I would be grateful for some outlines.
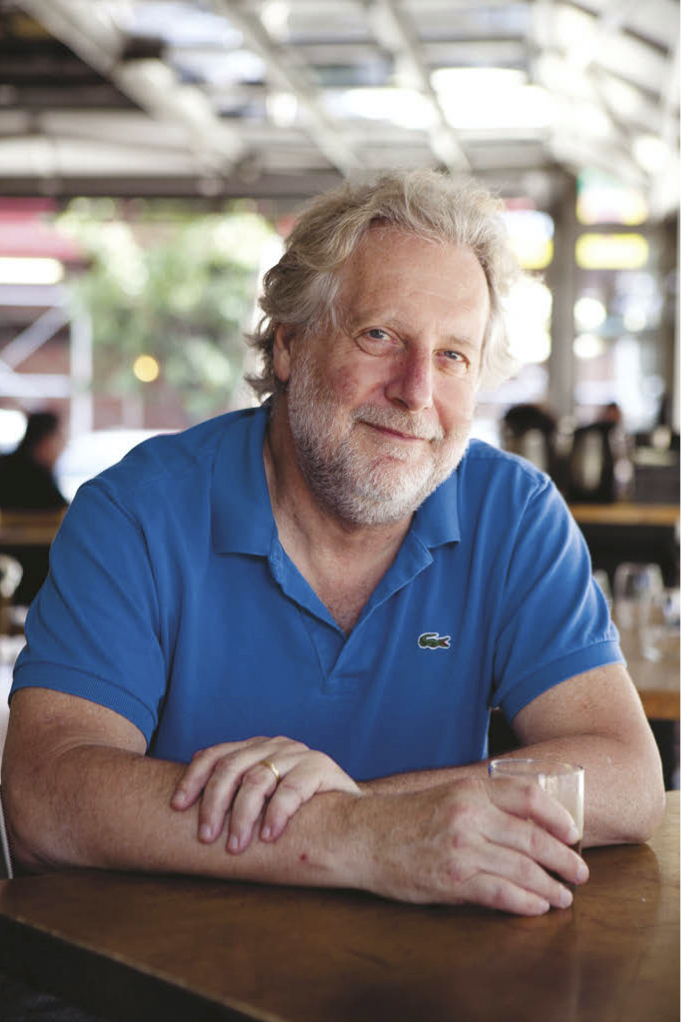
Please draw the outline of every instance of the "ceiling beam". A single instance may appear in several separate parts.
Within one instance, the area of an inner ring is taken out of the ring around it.
[[[680,47],[677,37],[671,57],[671,64],[667,88],[662,99],[660,115],[660,137],[672,155],[667,165],[662,172],[651,175],[650,192],[650,207],[653,214],[662,218],[667,216],[678,208],[679,194],[679,173],[678,118]]]
[[[559,121],[552,134],[550,146],[557,160],[575,169],[584,164],[596,166],[605,173],[611,173],[615,168],[618,175],[633,186],[647,191],[651,183],[648,174],[634,158],[632,145],[634,129],[611,103],[603,86],[604,79],[611,73],[598,62],[598,57],[625,28],[627,16],[636,6],[637,0],[606,0],[601,11],[592,15],[592,25],[582,35],[579,46],[572,46],[566,50],[555,28],[559,23],[557,8],[575,6],[568,3],[560,3],[555,0],[535,0],[533,9],[532,34],[537,54],[552,51],[565,67],[565,81],[580,79],[588,86],[588,101],[601,111],[609,125],[611,137],[607,140],[590,138],[571,113],[566,121],[576,130],[568,133],[565,121]],[[575,96],[565,89],[559,92],[553,88],[554,98],[571,107],[576,103]]]
[[[260,56],[266,65],[268,74],[278,87],[294,96],[300,108],[305,111],[308,123],[303,126],[315,144],[332,165],[346,175],[361,168],[363,164],[351,144],[344,136],[342,127],[325,110],[319,93],[300,64],[292,59],[290,52],[271,37],[259,17],[237,0],[209,0],[215,12],[226,17],[232,26],[242,33],[246,46]]]
[[[428,129],[430,147],[437,159],[455,174],[470,171],[470,164],[461,145],[458,135],[451,126],[445,114],[436,91],[432,86],[429,69],[424,59],[417,34],[397,0],[367,0],[368,11],[380,44],[392,54],[396,64],[412,87],[416,88],[428,101],[433,112],[433,123]]]
[[[645,186],[647,175],[633,157],[633,132],[631,127],[608,99],[602,84],[603,78],[608,73],[598,62],[598,54],[604,51],[625,28],[628,15],[638,6],[638,0],[607,0],[597,18],[592,32],[583,43],[571,53],[570,62],[571,66],[585,75],[593,88],[597,100],[609,121],[618,143],[618,161],[627,166],[631,175],[638,178],[639,186]]]
[[[630,11],[634,10],[639,4],[639,0],[606,0],[600,12],[594,16],[594,23],[592,31],[580,41],[579,47],[574,47],[570,57],[570,62],[574,68],[586,73],[597,59],[598,55],[611,39],[623,29]]]
[[[53,194],[64,200],[85,195],[109,197],[148,197],[155,198],[180,197],[207,202],[246,197],[258,200],[291,201],[297,204],[340,184],[342,177],[336,169],[272,173],[264,172],[252,179],[247,179],[236,173],[214,178],[173,169],[159,173],[152,173],[151,168],[147,175],[130,169],[126,173],[78,174],[61,174],[48,191],[44,186],[44,179],[33,170],[19,174],[0,174],[0,189],[4,196],[21,197],[48,193]],[[0,305],[4,304],[0,285]]]
[[[662,98],[660,132],[665,140],[671,144],[675,144],[678,125],[679,88],[680,58],[680,41],[678,37],[674,40],[667,85]]]
[[[0,360],[4,369],[14,369],[48,341],[69,321],[69,314],[65,306],[57,306],[48,309],[4,346],[1,351]]]
[[[172,69],[161,60],[152,58],[124,60],[126,35],[100,5],[81,0],[20,0],[22,8],[52,34],[155,119],[180,124],[186,133],[188,144],[198,163],[208,171],[226,171],[247,155],[243,144],[237,133],[219,118],[201,89],[180,83]]]

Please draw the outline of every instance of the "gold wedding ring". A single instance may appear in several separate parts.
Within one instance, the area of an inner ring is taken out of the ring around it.
[[[258,762],[267,767],[271,770],[274,775],[277,784],[280,780],[280,773],[276,766],[268,759],[264,759]]]

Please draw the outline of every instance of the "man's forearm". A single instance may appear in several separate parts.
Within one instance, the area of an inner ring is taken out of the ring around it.
[[[225,835],[208,845],[197,840],[197,808],[179,812],[170,808],[170,797],[184,767],[102,745],[72,747],[54,761],[50,779],[21,806],[22,797],[27,796],[29,777],[7,785],[12,849],[24,865],[36,870],[78,866],[208,875],[226,879],[367,890],[386,897],[415,902],[456,904],[470,901],[513,912],[536,914],[571,903],[571,894],[547,870],[575,884],[588,876],[583,863],[567,846],[573,839],[565,813],[542,793],[539,799],[503,791],[498,805],[489,799],[487,783],[474,780],[437,786],[418,793],[359,795],[336,791],[316,795],[299,809],[279,838],[270,844],[255,837],[247,849],[236,855],[226,851]]]
[[[392,794],[417,793],[459,779],[467,777],[486,777],[488,760],[461,766],[419,770],[386,776],[359,783],[359,787],[363,794]]]
[[[69,749],[59,757],[49,778],[26,777],[23,782],[29,790],[9,784],[5,790],[13,855],[30,869],[43,870],[71,865],[162,872],[177,872],[256,881],[332,887],[372,888],[373,858],[382,839],[380,829],[373,831],[373,818],[385,811],[401,815],[395,797],[424,792],[463,779],[487,776],[487,763],[401,774],[362,784],[363,798],[335,791],[316,796],[302,807],[289,822],[282,836],[273,844],[254,839],[246,850],[236,856],[226,850],[226,831],[209,845],[198,841],[198,807],[179,812],[170,807],[170,798],[185,768],[181,765],[110,747],[89,745]],[[588,770],[584,845],[643,839],[646,814],[632,793],[641,788],[639,768],[627,749],[610,739],[591,735],[549,740],[523,748],[515,753],[580,762]]]
[[[647,839],[656,825],[659,814],[648,797],[648,778],[656,776],[658,765],[655,755],[646,747],[638,751],[610,737],[588,734],[549,739],[520,747],[503,755],[532,758],[544,758],[577,763],[586,769],[586,791],[583,847],[588,847],[612,843],[633,842]],[[489,759],[462,766],[392,775],[359,784],[364,794],[393,794],[423,791],[431,787],[466,778],[487,776]]]
[[[73,866],[211,875],[224,878],[328,886],[362,886],[361,859],[357,855],[357,834],[351,860],[346,842],[340,839],[350,825],[346,818],[356,796],[333,792],[317,796],[301,809],[274,845],[254,839],[247,850],[237,856],[226,851],[226,834],[208,845],[197,839],[198,807],[179,813],[170,807],[170,797],[185,767],[178,764],[104,746],[83,746],[66,751],[54,765],[53,775],[28,797],[20,785],[9,784],[4,791],[13,857],[25,867],[36,871]]]

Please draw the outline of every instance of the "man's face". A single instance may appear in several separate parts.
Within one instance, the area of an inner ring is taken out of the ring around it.
[[[326,509],[353,524],[385,524],[407,518],[454,469],[464,453],[473,416],[483,337],[489,311],[488,285],[478,260],[469,249],[432,243],[379,227],[369,233],[343,271],[338,304],[338,328],[285,342],[283,330],[275,347],[275,368],[281,380],[289,381],[286,401],[291,432],[301,469],[313,493]]]

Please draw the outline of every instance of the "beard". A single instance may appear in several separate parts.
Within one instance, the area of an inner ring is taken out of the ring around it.
[[[313,494],[325,509],[353,525],[374,526],[391,524],[410,516],[423,502],[456,468],[465,452],[470,433],[470,421],[447,434],[426,416],[368,403],[358,406],[346,415],[336,395],[319,377],[311,354],[306,350],[298,358],[290,378],[287,393],[288,419],[302,472]],[[412,445],[373,430],[371,425],[419,438],[424,442]]]

